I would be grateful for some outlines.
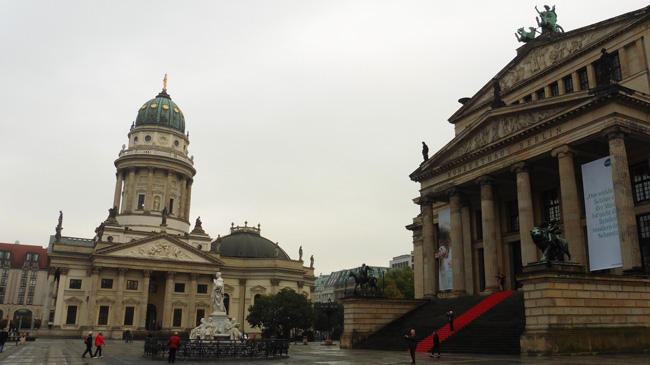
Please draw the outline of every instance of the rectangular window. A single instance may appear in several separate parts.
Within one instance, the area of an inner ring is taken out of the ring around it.
[[[530,95],[526,95],[523,99],[525,103],[530,102],[532,102],[532,95],[528,94]]]
[[[32,261],[32,268],[34,269],[38,269],[39,267],[39,263],[38,261],[34,261],[33,263]]]
[[[38,274],[38,271],[32,271],[31,276],[32,279],[36,279]]]
[[[21,275],[22,278],[27,278],[28,276],[28,272],[27,270],[23,270],[22,274]]]
[[[102,279],[101,282],[101,288],[104,289],[112,289],[113,287],[113,279]]]
[[[99,310],[98,325],[107,325],[108,321],[109,310],[109,306],[100,306]]]
[[[560,95],[559,94],[559,87],[558,82],[554,82],[549,85],[550,89],[550,92],[552,97]]]
[[[556,189],[552,189],[544,192],[543,195],[544,217],[545,221],[550,222],[558,222],[560,219],[559,201]]]
[[[476,210],[478,211],[475,211],[476,234],[476,238],[477,240],[481,240],[483,239],[482,222],[482,213],[480,210]]]
[[[0,304],[4,304],[4,295],[0,295]]]
[[[185,290],[185,284],[183,283],[175,283],[175,286],[174,291],[177,292],[183,293]]]
[[[71,325],[72,325],[76,324],[77,308],[77,306],[68,306],[66,320],[66,324]]]
[[[33,296],[28,296],[26,301],[26,305],[32,305],[33,301]]]
[[[3,269],[2,273],[2,277],[8,277],[9,270],[7,269]]]
[[[150,284],[149,287],[149,293],[157,293],[157,284]]]
[[[6,286],[7,284],[7,278],[4,278],[0,279],[0,286]]]
[[[32,296],[33,294],[34,296],[35,288],[36,287],[29,287],[28,290],[28,295]]]
[[[629,167],[633,193],[634,202],[636,203],[645,201],[650,199],[650,172],[648,164],[648,161],[643,161],[643,162],[632,165]]]
[[[622,79],[622,75],[621,64],[619,55],[618,51],[611,55],[612,57],[613,78],[617,81],[621,81]]]
[[[196,316],[196,320],[195,325],[198,326],[201,324],[201,318],[202,320],[205,316],[205,311],[202,309],[197,309]]]
[[[205,284],[198,284],[197,289],[197,293],[202,294],[207,294],[207,285]]]
[[[540,100],[545,99],[545,88],[544,90],[543,88],[536,91],[537,99]]]
[[[22,296],[18,298],[18,304],[20,305],[24,304],[24,296],[23,298]]]
[[[134,311],[135,307],[126,307],[125,310],[124,325],[133,325],[134,315]]]
[[[6,291],[6,288],[4,287],[0,287],[0,295],[4,295]]]
[[[30,288],[36,287],[35,286],[36,281],[35,279],[31,279],[30,278],[29,283]]]
[[[519,231],[519,221],[518,202],[516,201],[512,201],[508,203],[509,223],[509,231],[511,232],[515,232]]]
[[[580,90],[588,90],[589,88],[589,84],[587,71],[586,67],[577,71],[580,86]]]
[[[126,290],[138,290],[138,281],[131,280],[127,280],[126,286]]]
[[[32,256],[32,260],[36,261],[37,259],[38,261],[39,255],[38,253],[37,253],[33,253]]]
[[[173,312],[173,327],[179,327],[181,326],[182,318],[182,309],[176,308]]]
[[[69,289],[81,289],[82,281],[81,279],[70,279]]]
[[[145,199],[145,195],[141,194],[139,194],[138,197],[138,201],[137,210],[142,210],[144,209]]]
[[[173,214],[174,204],[174,199],[172,198],[170,198],[169,203],[169,213],[172,214]]]
[[[22,297],[25,295],[26,288],[25,287],[21,287],[20,289],[19,287],[19,296]]]
[[[27,279],[23,278],[22,277],[20,284],[21,287],[26,287],[27,281]]]

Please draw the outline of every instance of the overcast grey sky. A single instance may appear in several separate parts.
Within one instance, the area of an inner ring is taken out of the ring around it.
[[[92,238],[96,226],[107,217],[115,189],[115,161],[140,106],[161,91],[163,75],[168,73],[168,92],[184,113],[197,171],[192,194],[191,222],[200,214],[205,231],[214,238],[228,234],[231,223],[256,225],[260,222],[263,236],[277,243],[294,259],[298,259],[298,247],[302,245],[306,258],[314,254],[317,274],[366,264],[386,266],[391,257],[411,252],[411,233],[404,228],[420,210],[410,200],[418,195],[418,186],[407,177],[421,162],[421,141],[427,141],[432,154],[453,138],[453,128],[446,120],[459,107],[458,98],[471,96],[513,58],[519,45],[514,35],[517,28],[535,26],[535,4],[541,9],[544,3],[529,1],[290,1],[0,1],[0,112],[2,123],[0,165],[0,241],[46,246],[57,222],[59,209],[64,212],[63,235]],[[555,2],[559,23],[568,31],[647,6],[648,1],[568,1]]]

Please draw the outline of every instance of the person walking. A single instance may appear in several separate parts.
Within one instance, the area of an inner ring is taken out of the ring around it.
[[[93,333],[91,330],[86,337],[85,336],[84,342],[86,346],[86,350],[85,351],[82,355],[82,359],[83,358],[87,357],[84,355],[89,354],[91,358],[93,357],[92,353],[93,339]]]
[[[5,329],[0,330],[0,353],[4,352],[3,351],[4,346],[9,336],[7,330],[7,328],[3,328]]]
[[[453,311],[451,311],[451,310],[447,312],[448,321],[450,326],[450,331],[453,332],[454,330],[453,322],[454,318]]]
[[[415,354],[418,342],[418,339],[415,333],[415,332],[414,328],[410,331],[410,335],[405,335],[405,339],[407,340],[410,354],[412,359],[412,362],[414,365],[415,361]]]
[[[102,345],[105,345],[105,341],[104,343],[102,332],[100,331],[96,337],[95,340],[95,346],[97,347],[95,353],[94,358],[98,358],[98,354],[99,354],[99,358],[102,358]]]
[[[440,358],[441,357],[440,350],[440,342],[439,337],[436,330],[435,332],[434,330],[433,342],[433,346],[431,350],[431,354],[430,357],[434,358],[434,354],[437,350],[438,353],[438,356],[436,357]]]
[[[173,363],[175,362],[176,354],[177,349],[180,347],[181,341],[180,337],[178,336],[178,332],[174,332],[173,337],[172,335],[168,341],[169,352],[168,361],[169,363]]]

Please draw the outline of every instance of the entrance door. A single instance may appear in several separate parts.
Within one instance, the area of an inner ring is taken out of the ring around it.
[[[157,317],[156,313],[156,309],[155,305],[151,304],[147,305],[146,319],[146,323],[145,328],[150,331],[156,330],[156,322]]]

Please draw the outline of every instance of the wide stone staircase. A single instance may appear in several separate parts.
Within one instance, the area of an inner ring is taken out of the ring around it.
[[[525,312],[522,292],[511,291],[496,293],[489,296],[472,296],[444,299],[434,299],[392,322],[371,336],[364,342],[359,344],[355,348],[402,351],[407,350],[407,344],[403,337],[414,328],[420,340],[417,352],[428,352],[432,346],[433,331],[437,330],[441,343],[441,352],[508,354],[520,354],[519,339],[525,328]],[[450,331],[446,314],[450,309],[455,313],[454,332]]]

